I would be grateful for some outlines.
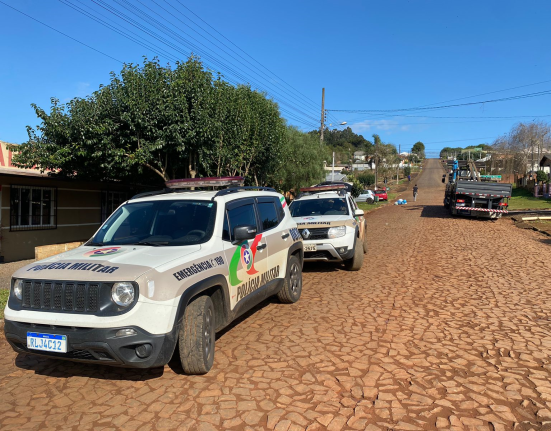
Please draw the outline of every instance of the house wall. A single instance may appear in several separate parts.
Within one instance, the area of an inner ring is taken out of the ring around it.
[[[57,180],[47,177],[30,177],[18,175],[0,175],[1,190],[0,195],[1,208],[0,213],[0,254],[6,262],[35,258],[35,247],[53,244],[59,244],[78,241],[84,241],[90,238],[101,225],[101,195],[103,190],[126,191],[129,198],[133,192],[130,187],[117,184],[97,183],[63,180]],[[40,187],[57,187],[57,227],[52,229],[29,230],[15,231],[10,230],[10,199],[11,185],[24,185]]]

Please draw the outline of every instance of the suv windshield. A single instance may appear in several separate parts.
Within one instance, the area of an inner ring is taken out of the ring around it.
[[[204,243],[209,240],[213,233],[216,210],[216,203],[208,201],[176,200],[161,200],[157,201],[143,202],[126,204],[118,209],[105,223],[96,234],[86,245],[128,245],[132,244],[158,246],[180,246]]]
[[[329,198],[323,199],[298,200],[293,202],[290,206],[290,212],[293,217],[320,216],[321,215],[348,215],[348,207],[344,198]]]

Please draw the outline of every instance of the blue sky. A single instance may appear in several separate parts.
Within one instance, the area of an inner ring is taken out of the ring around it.
[[[326,108],[332,110],[377,110],[411,108],[459,99],[463,100],[443,104],[472,102],[550,90],[551,82],[464,99],[470,96],[551,80],[551,56],[548,19],[551,15],[551,1],[389,1],[385,2],[312,0],[279,2],[170,0],[65,0],[108,18],[123,32],[132,31],[158,46],[151,49],[144,48],[95,22],[59,1],[1,0],[33,17],[123,62],[140,62],[143,56],[181,58],[193,50],[215,69],[231,68],[240,78],[223,69],[225,76],[235,81],[247,80],[269,92],[278,101],[290,123],[308,130],[319,126],[321,89],[326,87]],[[21,143],[27,139],[26,126],[39,124],[30,103],[49,110],[51,96],[63,101],[85,96],[109,81],[109,72],[121,70],[121,64],[45,27],[0,3],[2,34],[0,41],[0,140]],[[525,99],[401,114],[330,112],[329,123],[346,121],[356,132],[368,137],[377,132],[383,140],[407,150],[418,140],[425,142],[429,155],[445,146],[462,146],[487,142],[506,132],[518,121],[531,121],[536,115],[551,122],[550,95]],[[169,41],[173,46],[169,47],[118,18],[100,5],[115,8],[134,18],[152,33]],[[164,24],[165,34],[123,9],[130,4]],[[192,23],[198,23],[210,32],[210,37]],[[190,9],[213,28],[191,14]],[[190,40],[197,48],[189,49]],[[227,46],[213,40],[212,35]]]

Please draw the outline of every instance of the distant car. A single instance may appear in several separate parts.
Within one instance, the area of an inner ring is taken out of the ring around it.
[[[379,197],[379,201],[385,200],[383,201],[388,201],[388,197],[387,192],[386,190],[376,190],[375,189],[374,194]]]
[[[357,197],[355,199],[356,202],[365,202],[370,204],[375,202],[376,198],[372,190],[363,190],[361,194]]]

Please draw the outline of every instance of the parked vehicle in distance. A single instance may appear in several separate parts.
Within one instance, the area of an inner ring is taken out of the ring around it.
[[[374,194],[378,197],[380,201],[388,201],[388,197],[386,189],[385,190],[381,189],[376,189],[378,190],[374,190]]]
[[[452,216],[458,215],[482,218],[499,219],[504,214],[508,214],[508,200],[512,195],[512,184],[502,183],[496,183],[481,181],[475,162],[471,161],[451,161],[447,161],[446,165],[451,171],[448,175],[444,174],[441,181],[445,184],[448,177],[444,199],[444,207],[449,210]]]
[[[377,200],[375,195],[372,190],[363,190],[361,194],[357,197],[355,198],[355,202],[365,202],[371,204],[375,202]]]
[[[183,370],[188,374],[204,374],[210,370],[214,360],[215,334],[264,299],[275,294],[282,303],[294,303],[300,299],[302,286],[303,242],[283,196],[271,189],[262,187],[240,187],[242,177],[228,177],[167,181],[168,189],[136,195],[117,209],[86,244],[78,248],[28,265],[15,272],[5,313],[5,335],[14,351],[88,363],[144,368],[163,366],[171,359],[177,347]],[[197,190],[202,187],[235,186],[219,190]]]
[[[363,262],[363,256],[367,251],[367,226],[363,210],[359,209],[350,194],[346,192],[346,186],[342,184],[309,187],[301,189],[301,194],[290,205],[291,214],[296,222],[304,243],[304,261],[311,261],[343,262],[348,270],[358,271],[361,267]]]

